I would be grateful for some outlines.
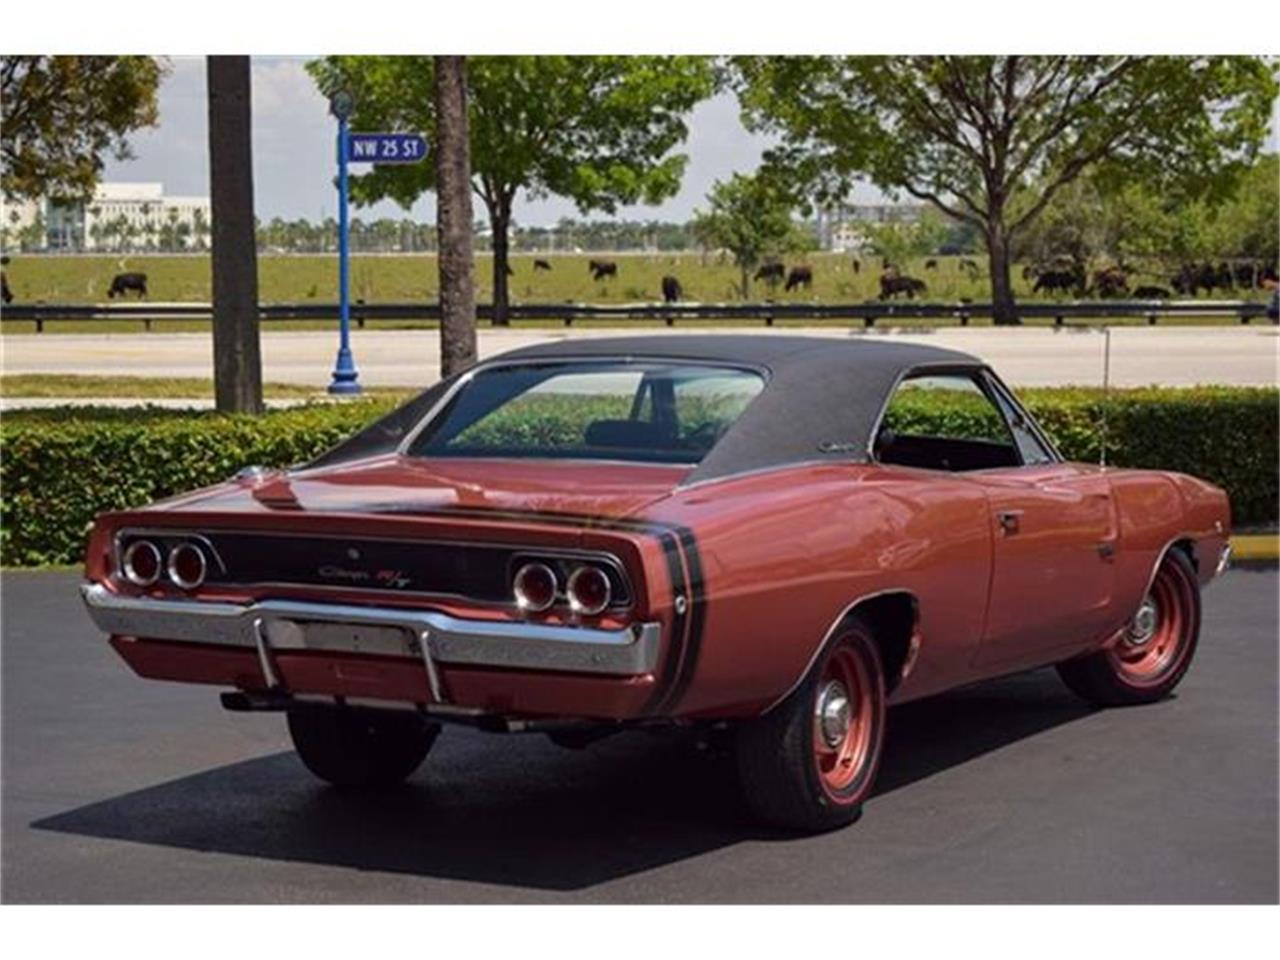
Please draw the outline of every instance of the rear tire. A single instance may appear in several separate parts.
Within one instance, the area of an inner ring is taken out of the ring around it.
[[[288,712],[288,727],[295,749],[305,766],[319,778],[340,787],[369,789],[390,786],[402,782],[421,764],[439,733],[439,725],[429,723],[416,714],[340,707],[332,708],[297,708]]]
[[[1183,551],[1173,548],[1166,552],[1138,614],[1125,628],[1121,637],[1105,649],[1059,664],[1056,669],[1068,687],[1084,699],[1099,706],[1122,706],[1152,703],[1166,697],[1180,682],[1191,664],[1198,641],[1201,613],[1199,582],[1193,566]]]
[[[844,826],[859,818],[862,805],[872,790],[882,751],[886,716],[886,692],[882,661],[870,627],[861,617],[854,615],[824,649],[798,688],[765,715],[743,725],[737,733],[736,752],[739,777],[747,805],[760,820],[793,831],[818,832]]]

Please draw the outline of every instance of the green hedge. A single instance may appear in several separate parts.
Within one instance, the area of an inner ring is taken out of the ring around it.
[[[221,481],[247,464],[288,465],[307,460],[390,408],[390,400],[310,406],[250,418],[156,410],[70,409],[7,414],[0,423],[0,561],[12,567],[80,561],[87,525],[100,511],[130,507]],[[1114,465],[1173,469],[1209,479],[1229,491],[1236,524],[1274,523],[1277,518],[1280,391],[1271,387],[1113,390],[1109,401],[1107,459]],[[1096,390],[1067,388],[1020,390],[1022,398],[1068,459],[1096,462],[1100,455],[1102,395]],[[958,426],[954,418],[970,416],[962,407],[941,411],[916,398],[907,413],[925,429],[941,433]],[[546,421],[539,430],[553,433],[564,426]]]

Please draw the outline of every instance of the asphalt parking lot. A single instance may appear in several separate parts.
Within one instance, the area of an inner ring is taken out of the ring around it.
[[[797,838],[764,832],[744,816],[725,759],[681,738],[625,734],[573,753],[532,735],[502,736],[449,728],[409,786],[378,798],[344,795],[314,782],[291,753],[280,716],[224,714],[212,689],[137,680],[101,640],[79,606],[75,574],[6,572],[0,580],[3,602],[0,896],[7,903],[72,902],[1249,902],[1277,902],[1277,575],[1275,570],[1235,570],[1208,591],[1199,657],[1175,699],[1148,707],[1097,713],[1073,699],[1050,670],[998,681],[893,710],[880,787],[859,824],[826,836]]]

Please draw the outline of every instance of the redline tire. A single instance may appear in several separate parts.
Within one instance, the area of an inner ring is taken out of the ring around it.
[[[1168,550],[1158,569],[1138,615],[1126,628],[1124,635],[1106,649],[1059,664],[1056,669],[1068,687],[1084,699],[1099,706],[1121,706],[1151,703],[1164,698],[1176,687],[1190,667],[1198,642],[1201,614],[1199,582],[1193,566],[1183,551],[1174,548]]]
[[[793,831],[820,832],[855,822],[873,787],[883,748],[886,714],[886,688],[881,657],[869,625],[855,614],[828,644],[797,689],[765,715],[743,725],[738,731],[736,750],[739,779],[748,808],[762,821]]]
[[[297,753],[306,767],[319,778],[337,786],[351,788],[380,788],[400,783],[413,773],[425,758],[439,732],[439,724],[430,724],[414,713],[319,707],[294,709],[288,712],[288,728]]]

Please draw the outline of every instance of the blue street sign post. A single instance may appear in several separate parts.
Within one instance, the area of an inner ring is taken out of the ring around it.
[[[338,121],[337,153],[338,165],[339,220],[338,224],[339,266],[340,343],[328,393],[346,395],[360,394],[361,388],[350,345],[349,260],[348,227],[348,142],[349,138],[348,119],[354,106],[354,98],[349,91],[340,90],[330,98],[330,110]]]
[[[338,120],[339,264],[340,344],[332,380],[328,390],[331,394],[359,394],[361,390],[350,344],[348,209],[348,163],[416,163],[426,159],[427,147],[425,138],[419,134],[349,132],[348,119],[354,106],[354,99],[350,92],[343,89],[330,98],[330,110]]]

